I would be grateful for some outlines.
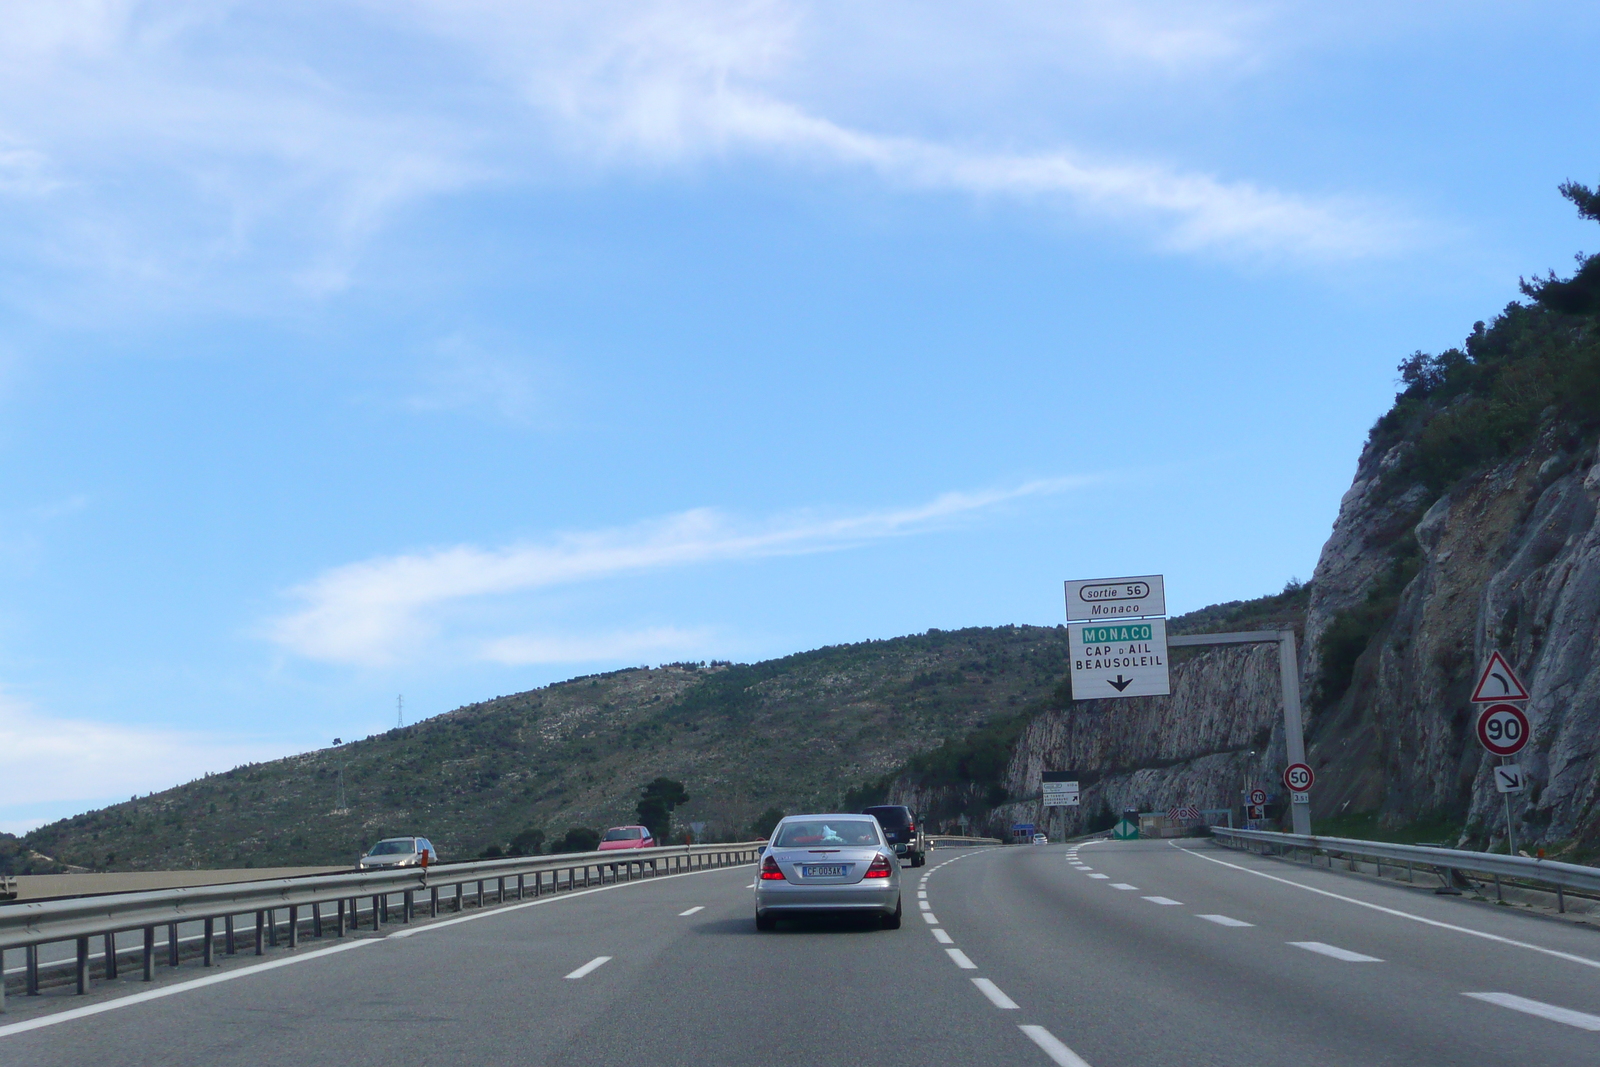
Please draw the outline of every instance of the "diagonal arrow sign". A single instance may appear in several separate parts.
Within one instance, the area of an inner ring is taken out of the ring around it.
[[[1132,683],[1134,679],[1128,678],[1126,679],[1119,673],[1115,680],[1109,680],[1106,682],[1119,692],[1123,691]]]

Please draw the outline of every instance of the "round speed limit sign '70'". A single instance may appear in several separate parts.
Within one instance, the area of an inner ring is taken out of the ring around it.
[[[1477,736],[1484,748],[1495,755],[1510,756],[1520,751],[1527,743],[1530,731],[1528,721],[1523,711],[1513,704],[1498,703],[1487,706],[1480,715],[1477,722]]]
[[[1293,793],[1303,793],[1309,790],[1314,781],[1314,774],[1311,767],[1304,763],[1293,763],[1285,770],[1283,778],[1285,786]]]

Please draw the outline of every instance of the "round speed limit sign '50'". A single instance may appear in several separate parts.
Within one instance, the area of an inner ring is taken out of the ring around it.
[[[1297,793],[1307,792],[1310,788],[1314,781],[1314,774],[1311,767],[1304,763],[1293,763],[1285,770],[1283,778],[1285,786],[1292,792]]]
[[[1483,710],[1477,721],[1477,736],[1484,748],[1495,755],[1508,756],[1519,752],[1528,742],[1530,730],[1527,718],[1521,709],[1512,704],[1500,703],[1490,705]]]

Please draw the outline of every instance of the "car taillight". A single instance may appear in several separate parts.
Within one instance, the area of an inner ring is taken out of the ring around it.
[[[760,876],[764,880],[786,880],[785,876],[772,856],[767,856],[763,863]]]
[[[909,822],[907,828],[907,833],[913,835],[915,834],[916,830],[914,822]]]
[[[864,878],[888,878],[892,869],[888,861],[883,855],[878,855],[872,862],[865,874]]]

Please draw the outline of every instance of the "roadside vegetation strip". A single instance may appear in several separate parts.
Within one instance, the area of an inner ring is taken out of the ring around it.
[[[1194,850],[1174,845],[1179,851],[1210,862],[1298,889],[1439,929],[1447,930],[1494,942],[1524,949],[1592,968],[1600,969],[1600,960],[1593,959],[1498,935],[1410,913],[1308,885],[1262,871],[1256,870],[1206,855]]]

